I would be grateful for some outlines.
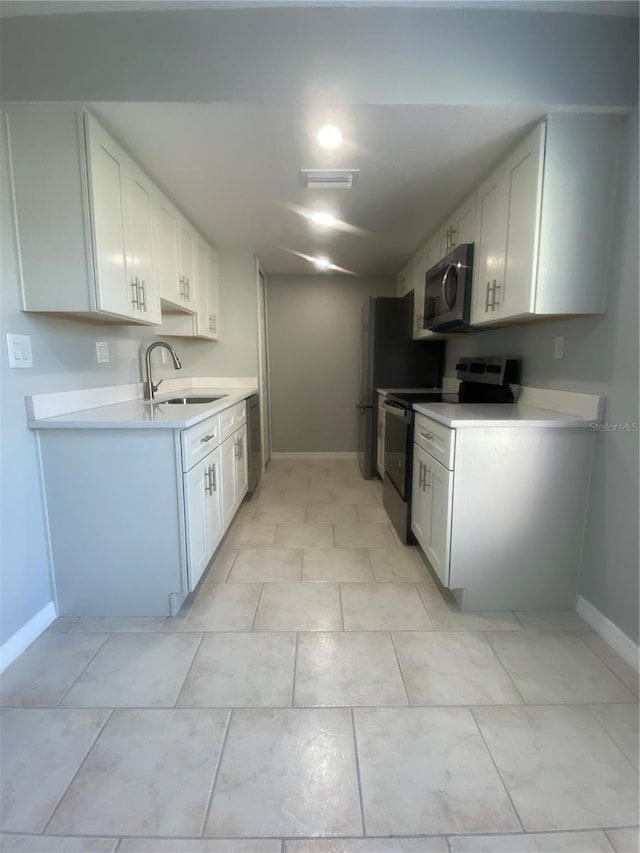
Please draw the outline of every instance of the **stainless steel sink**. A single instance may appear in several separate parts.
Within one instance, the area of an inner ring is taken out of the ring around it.
[[[213,402],[228,396],[226,395],[219,395],[215,396],[188,396],[172,398],[160,402],[171,404],[180,405],[199,404]]]

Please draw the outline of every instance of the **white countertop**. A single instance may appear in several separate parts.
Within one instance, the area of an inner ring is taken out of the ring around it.
[[[511,427],[562,428],[589,428],[596,420],[576,415],[523,405],[502,404],[436,403],[415,403],[412,408],[417,412],[429,417],[450,428]]]
[[[136,399],[63,414],[53,417],[28,419],[28,426],[33,429],[132,429],[143,428],[184,429],[192,426],[258,392],[257,387],[234,388],[214,387],[189,387],[181,390],[176,390],[160,395],[152,402],[141,399]],[[209,403],[181,405],[169,404],[162,400],[184,396],[210,396],[225,394],[222,399]]]

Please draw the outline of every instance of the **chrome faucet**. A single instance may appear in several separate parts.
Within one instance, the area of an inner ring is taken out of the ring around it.
[[[167,349],[172,356],[174,367],[177,370],[182,367],[180,360],[172,346],[163,341],[157,341],[148,346],[145,354],[146,376],[145,382],[146,388],[145,398],[152,402],[159,386],[163,380],[159,380],[156,384],[152,381],[150,357],[152,352],[155,348],[161,347]]]

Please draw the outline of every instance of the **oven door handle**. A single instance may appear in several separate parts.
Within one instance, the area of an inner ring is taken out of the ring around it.
[[[410,423],[411,419],[411,412],[401,408],[385,402],[384,406],[386,414],[390,414],[406,423]]]

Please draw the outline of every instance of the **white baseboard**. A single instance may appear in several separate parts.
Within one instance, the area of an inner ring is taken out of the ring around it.
[[[358,455],[357,452],[303,452],[299,453],[279,452],[275,453],[271,452],[271,459],[302,459],[309,458],[317,460],[326,459],[335,459],[342,460],[357,459]]]
[[[640,672],[640,648],[617,626],[582,596],[578,596],[576,611],[581,618],[588,624],[636,671]]]
[[[23,651],[37,639],[40,635],[57,617],[56,609],[53,602],[49,602],[46,606],[9,638],[0,648],[0,673],[4,671]]]

